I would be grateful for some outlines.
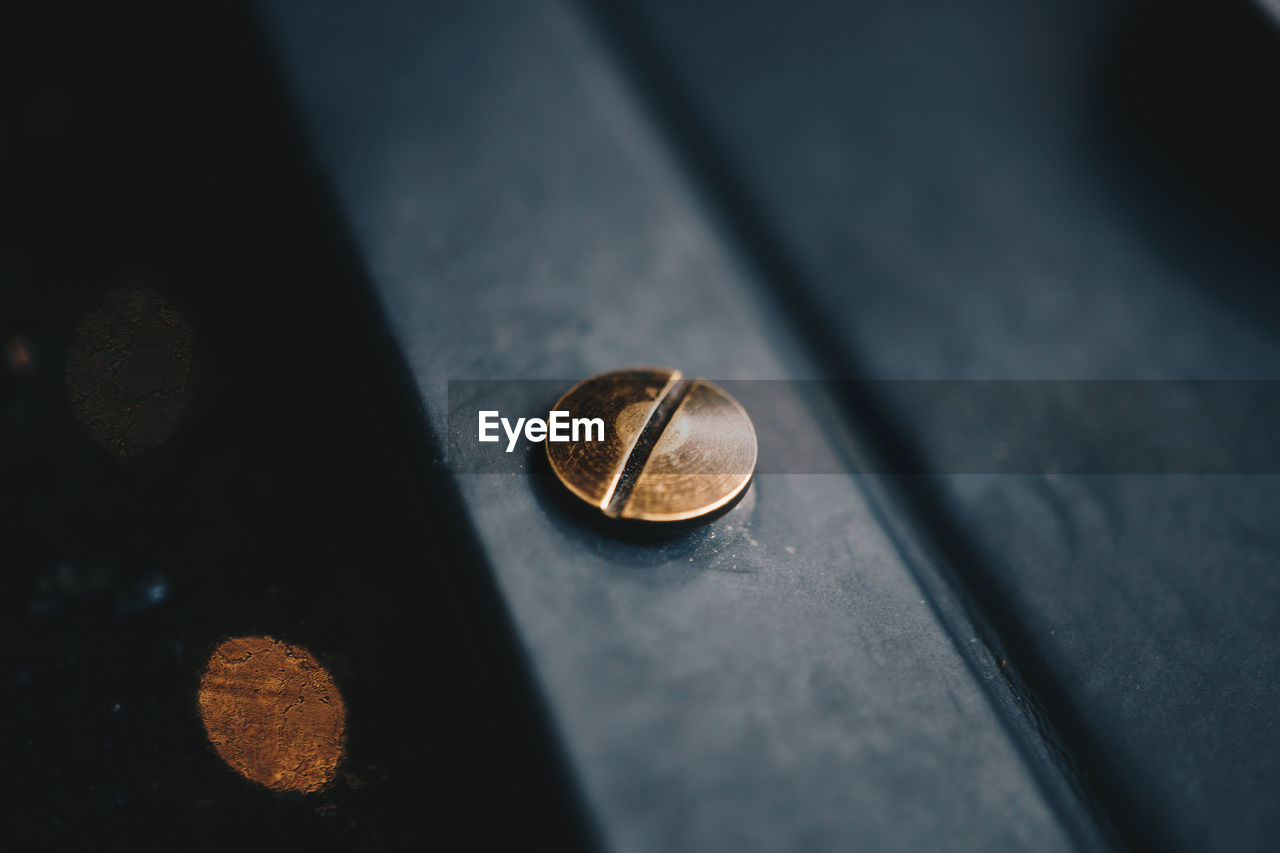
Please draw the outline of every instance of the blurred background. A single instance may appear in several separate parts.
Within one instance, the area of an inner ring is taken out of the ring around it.
[[[0,347],[4,672],[7,849],[530,849],[1269,849],[1280,826],[1280,480],[1221,449],[1231,476],[1062,476],[1057,472],[884,478],[814,509],[782,497],[795,486],[770,479],[718,535],[754,553],[749,604],[708,531],[663,544],[627,543],[562,519],[534,472],[513,487],[450,475],[439,386],[448,379],[570,379],[626,364],[671,361],[710,378],[1272,380],[1280,374],[1280,35],[1274,5],[1258,3],[866,2],[293,3],[256,5],[17,3],[1,12]],[[270,790],[222,761],[197,698],[210,657],[226,637],[269,636],[307,651],[330,676],[346,708],[343,756],[320,791]],[[922,470],[953,436],[1000,428],[998,411],[956,419],[865,391],[806,407],[797,435],[847,439],[880,470]],[[1080,423],[1098,415],[1069,398],[1045,401],[1044,423]]]

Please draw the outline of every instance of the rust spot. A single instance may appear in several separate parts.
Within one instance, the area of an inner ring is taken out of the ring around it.
[[[5,359],[12,373],[19,376],[25,376],[32,372],[34,365],[31,349],[24,338],[20,336],[14,336],[8,340],[5,346]]]
[[[254,782],[276,791],[316,792],[332,781],[343,752],[346,711],[342,697],[327,670],[305,649],[265,636],[232,638],[221,643],[213,653],[201,680],[198,699],[200,714],[210,742],[221,758],[231,767]]]
[[[77,326],[68,351],[65,382],[72,412],[97,443],[120,456],[129,457],[162,444],[179,423],[191,390],[194,333],[184,317],[160,295],[145,289],[121,289],[113,292]]]

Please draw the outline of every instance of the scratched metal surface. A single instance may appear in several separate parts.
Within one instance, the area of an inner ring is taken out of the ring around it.
[[[747,3],[727,17],[712,3],[636,2],[628,31],[670,75],[656,86],[677,94],[700,128],[686,129],[745,188],[740,198],[782,243],[787,264],[812,300],[808,319],[826,331],[840,369],[873,378],[1087,378],[1198,379],[1275,378],[1280,372],[1276,191],[1280,191],[1277,89],[1257,70],[1275,66],[1280,39],[1223,3],[1199,12],[1176,4],[1056,3]],[[1280,828],[1280,580],[1280,485],[1274,477],[1060,477],[1047,469],[1042,476],[938,478],[925,496],[963,581],[979,594],[1005,640],[1008,655],[1036,685],[1128,844],[1161,849],[1268,849]],[[927,458],[953,436],[1000,427],[982,417],[940,422],[919,409],[889,414]],[[1069,446],[1069,431],[1091,415],[1066,403],[1043,414]]]
[[[461,475],[455,492],[480,541],[485,563],[457,571],[490,571],[603,844],[621,850],[796,849],[1063,849],[1097,843],[1064,782],[1009,714],[1009,697],[987,691],[993,665],[971,636],[952,637],[940,619],[963,624],[940,586],[919,582],[854,477],[762,477],[739,507],[707,528],[665,544],[621,541],[573,521],[548,496],[531,461],[524,475]],[[812,376],[815,370],[761,297],[761,284],[709,223],[599,44],[572,11],[559,5],[482,0],[459,6],[266,3],[263,16],[323,176],[329,183],[415,385],[424,423],[419,438],[444,446],[447,379],[576,378],[620,365],[660,362],[715,379]],[[795,439],[815,443],[840,440],[841,422],[797,402]]]

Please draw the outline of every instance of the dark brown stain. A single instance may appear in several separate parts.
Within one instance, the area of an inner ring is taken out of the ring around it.
[[[155,292],[144,289],[120,289],[109,294],[100,305],[80,322],[73,335],[66,361],[66,389],[73,414],[98,444],[125,459],[162,444],[178,425],[189,400],[192,384],[194,332],[181,313]]]

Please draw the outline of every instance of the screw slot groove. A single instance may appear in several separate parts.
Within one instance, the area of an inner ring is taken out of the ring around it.
[[[617,480],[603,507],[606,514],[612,517],[620,516],[652,452],[675,413],[694,384],[694,380],[673,377],[629,451]]]

